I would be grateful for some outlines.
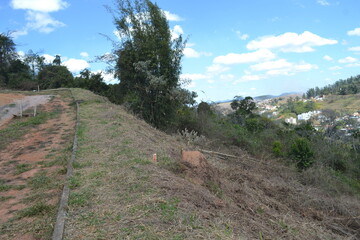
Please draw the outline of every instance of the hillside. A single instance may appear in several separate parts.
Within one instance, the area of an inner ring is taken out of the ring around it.
[[[360,94],[352,94],[348,95],[326,95],[324,101],[320,103],[320,109],[331,109],[338,112],[348,113],[352,113],[356,111],[360,110]]]
[[[74,175],[69,182],[71,188],[69,201],[68,214],[65,224],[65,239],[358,239],[360,235],[360,209],[358,196],[347,196],[326,192],[311,185],[304,185],[315,173],[300,174],[295,169],[267,156],[253,158],[241,149],[235,148],[204,140],[195,143],[179,135],[171,136],[153,128],[143,121],[126,112],[123,107],[110,103],[105,99],[86,90],[71,89],[74,99],[80,102],[78,140],[78,148],[74,168]],[[22,228],[18,218],[13,218],[0,225],[0,239],[24,239],[15,234],[17,230],[26,235],[28,239],[47,239],[49,235],[39,235],[36,227]],[[204,153],[207,160],[199,165],[181,162],[181,149],[188,150],[205,149],[224,153],[235,157],[226,157],[216,154]],[[69,130],[57,114],[57,130],[71,134]],[[43,220],[47,214],[36,214],[21,218],[30,221],[34,218]],[[46,218],[47,226],[52,226],[54,222],[54,215]],[[66,153],[71,153],[66,141],[62,146]],[[56,155],[47,155],[47,161],[54,161]],[[60,96],[56,99],[69,99],[68,95]],[[156,152],[157,162],[151,160]],[[1,159],[2,165],[6,163],[7,159]],[[70,113],[74,117],[74,107]],[[309,178],[304,182],[304,175]]]

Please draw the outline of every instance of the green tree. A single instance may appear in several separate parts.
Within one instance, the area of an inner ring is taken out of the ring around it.
[[[85,69],[80,72],[80,76],[76,77],[74,80],[74,87],[77,87],[87,89],[95,93],[102,95],[106,95],[109,89],[109,86],[105,83],[101,73],[92,73],[89,69]]]
[[[141,115],[146,121],[158,127],[164,127],[170,124],[175,118],[177,109],[185,104],[193,102],[194,94],[181,88],[180,74],[181,72],[181,61],[185,44],[181,36],[174,40],[171,35],[168,22],[163,11],[155,4],[148,0],[118,0],[118,12],[119,16],[115,18],[116,27],[121,39],[119,46],[115,51],[116,58],[115,75],[119,78],[120,82],[119,87],[114,88],[122,94],[116,94],[123,97],[118,102],[125,102],[130,109],[136,113]]]
[[[16,46],[9,34],[0,33],[0,86],[3,85],[7,85],[9,81],[9,76],[8,71],[10,67],[12,62],[16,60],[18,56],[16,52]]]
[[[29,50],[25,55],[24,61],[30,68],[33,80],[34,79],[36,79],[36,76],[39,71],[45,66],[45,58],[37,53],[36,53],[31,50]]]
[[[250,115],[256,108],[256,104],[253,98],[249,96],[242,99],[240,98],[242,97],[236,96],[232,102],[231,104],[231,108],[238,114],[243,115]]]
[[[61,57],[58,55],[56,55],[54,60],[53,61],[53,65],[58,66],[62,65],[61,64]]]
[[[58,88],[63,87],[67,87],[72,86],[73,82],[73,76],[69,70],[64,66],[51,65],[47,65],[39,72],[38,77],[39,84],[41,89]]]
[[[311,144],[310,141],[305,138],[297,138],[291,146],[290,153],[290,154],[296,162],[299,169],[305,169],[309,167],[314,163],[314,158],[313,160],[314,153],[311,148]]]

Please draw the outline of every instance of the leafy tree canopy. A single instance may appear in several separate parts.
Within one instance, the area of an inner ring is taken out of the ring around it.
[[[185,104],[193,104],[195,94],[181,88],[180,74],[181,72],[181,61],[185,44],[181,35],[176,39],[172,38],[168,22],[163,11],[155,4],[148,0],[118,0],[117,3],[118,10],[115,19],[115,24],[121,40],[114,52],[116,56],[115,74],[119,78],[120,82],[119,87],[115,89],[121,93],[116,95],[123,97],[119,102],[125,102],[130,109],[136,113],[141,115],[146,121],[158,127],[164,127],[170,124],[173,120],[176,114],[176,110]]]

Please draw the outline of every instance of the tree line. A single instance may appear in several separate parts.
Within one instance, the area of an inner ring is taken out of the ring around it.
[[[322,88],[317,87],[313,88],[310,88],[304,95],[304,97],[309,98],[323,95],[327,95],[331,94],[336,95],[342,95],[355,94],[360,93],[360,75],[356,75],[358,76],[351,77],[347,79],[343,80],[339,80],[337,81],[333,84],[328,85]]]

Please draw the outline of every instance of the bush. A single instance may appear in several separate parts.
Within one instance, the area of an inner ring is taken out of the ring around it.
[[[290,155],[293,159],[297,161],[297,167],[300,169],[305,169],[311,166],[314,162],[313,158],[314,154],[312,150],[311,149],[309,140],[305,138],[297,138],[291,146],[290,151]]]
[[[277,157],[281,157],[284,156],[283,147],[281,142],[279,141],[274,141],[273,143],[272,150],[273,154]]]

